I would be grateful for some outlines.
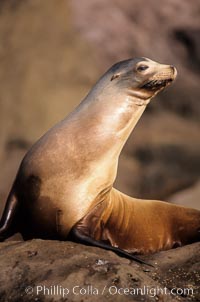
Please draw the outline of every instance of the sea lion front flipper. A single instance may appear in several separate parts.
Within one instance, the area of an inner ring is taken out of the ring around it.
[[[133,260],[139,263],[154,267],[152,265],[133,255],[119,248],[115,247],[112,246],[104,242],[96,240],[83,233],[85,232],[81,232],[80,228],[76,224],[71,230],[69,236],[69,238],[73,241],[78,243],[82,243],[86,245],[93,246],[94,246],[108,250],[110,250],[114,252],[120,256],[126,258]]]
[[[15,228],[15,220],[18,206],[19,202],[18,199],[12,189],[8,197],[4,211],[0,222],[0,241],[3,241],[18,231]]]

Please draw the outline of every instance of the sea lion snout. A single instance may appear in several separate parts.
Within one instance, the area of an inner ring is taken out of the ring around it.
[[[117,80],[119,84],[120,88],[126,88],[126,92],[130,100],[135,104],[140,106],[144,105],[145,106],[149,103],[152,97],[153,97],[159,92],[164,89],[171,84],[175,79],[177,75],[177,71],[175,67],[171,65],[161,64],[151,60],[147,58],[138,58],[130,61],[125,68],[126,72],[120,75]]]
[[[174,81],[176,79],[177,75],[177,69],[172,65],[162,65],[161,63],[160,71],[158,68],[158,73],[154,75],[156,76],[154,77],[160,77],[166,79],[166,78],[172,81]]]
[[[140,85],[140,89],[143,89],[148,91],[157,92],[163,89],[167,86],[171,84],[176,78],[177,74],[177,71],[175,67],[171,65],[156,64],[156,67],[152,66],[153,71],[149,78]]]

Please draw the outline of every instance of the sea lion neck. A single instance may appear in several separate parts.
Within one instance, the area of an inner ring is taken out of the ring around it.
[[[82,137],[85,137],[86,133],[89,135],[90,139],[94,141],[97,146],[100,141],[99,149],[104,148],[104,145],[108,147],[107,150],[109,150],[109,144],[111,149],[115,149],[117,152],[116,156],[118,156],[130,134],[135,127],[138,121],[146,108],[146,104],[142,104],[138,98],[139,105],[136,104],[137,99],[133,103],[133,99],[125,94],[121,94],[116,97],[110,96],[102,98],[102,96],[96,99],[89,100],[88,95],[86,101],[84,99],[72,114],[70,123],[71,127],[75,128],[74,125],[78,124],[79,138],[81,133]],[[65,120],[67,125],[69,118]]]
[[[96,121],[93,127],[97,128],[101,131],[108,132],[114,132],[116,133],[126,127],[130,122],[134,128],[137,122],[137,117],[135,120],[135,115],[137,116],[140,112],[143,113],[146,107],[150,100],[143,100],[136,97],[130,96],[125,92],[122,94],[114,95],[100,96],[95,99],[91,94],[91,98],[87,94],[87,98],[83,100],[71,115],[72,120],[76,121],[84,127],[89,125],[92,120]],[[69,115],[64,121],[68,122]]]

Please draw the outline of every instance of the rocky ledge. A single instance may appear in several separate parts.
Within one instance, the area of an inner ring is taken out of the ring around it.
[[[70,242],[48,241],[41,240],[23,241],[8,241],[0,244],[0,301],[86,301],[168,301],[200,301],[200,293],[199,289],[200,279],[200,243],[194,244],[168,251],[159,253],[141,258],[153,266],[142,265],[124,258],[119,257],[115,253],[98,248],[85,246]]]

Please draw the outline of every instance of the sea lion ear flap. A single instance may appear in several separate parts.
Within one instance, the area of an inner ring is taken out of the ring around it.
[[[115,74],[111,77],[110,81],[113,81],[114,79],[119,77],[121,75],[119,74]]]

